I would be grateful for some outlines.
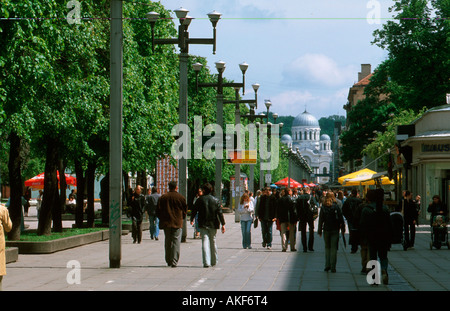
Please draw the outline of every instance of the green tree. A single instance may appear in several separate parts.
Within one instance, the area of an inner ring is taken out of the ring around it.
[[[366,146],[363,150],[362,153],[370,156],[371,158],[376,159],[381,158],[379,163],[387,169],[388,155],[389,154],[388,150],[392,150],[397,141],[396,138],[396,130],[397,126],[411,124],[415,120],[421,116],[425,112],[427,108],[425,107],[418,113],[416,113],[411,110],[404,110],[398,113],[400,114],[394,116],[389,120],[383,124],[385,128],[383,132],[377,132],[374,141]],[[386,157],[382,159],[383,155],[386,155]]]
[[[450,0],[396,0],[390,11],[395,13],[394,20],[387,21],[381,29],[375,31],[373,44],[387,50],[389,57],[383,65],[387,76],[385,81],[388,92],[384,93],[389,96],[389,100],[403,109],[411,109],[417,113],[425,106],[430,108],[445,104],[445,95],[450,88],[449,74],[450,70],[450,22],[448,18],[450,14]]]

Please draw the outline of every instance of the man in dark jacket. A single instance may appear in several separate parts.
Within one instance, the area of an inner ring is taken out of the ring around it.
[[[168,265],[172,267],[176,267],[179,259],[180,253],[181,236],[182,232],[183,222],[186,217],[187,209],[186,199],[176,191],[177,187],[177,183],[174,180],[168,183],[169,188],[169,192],[161,196],[158,202],[158,206],[156,211],[156,215],[160,221],[159,225],[160,229],[164,229],[165,241],[165,259]]]
[[[161,196],[157,191],[157,187],[152,187],[151,190],[151,194],[149,193],[145,198],[145,210],[146,210],[149,217],[149,223],[150,227],[149,228],[151,240],[152,239],[158,240],[159,232],[159,220],[157,216],[156,218],[156,212],[158,201]],[[150,188],[149,191],[150,193]]]
[[[388,276],[387,272],[388,264],[388,252],[390,245],[392,234],[392,222],[391,224],[389,209],[383,204],[384,194],[384,189],[368,190],[366,197],[368,204],[365,204],[361,212],[360,227],[361,234],[363,238],[367,239],[369,248],[370,260],[377,260],[379,257],[382,279],[383,277],[383,284],[388,285]]]
[[[406,247],[409,248],[413,248],[415,241],[415,228],[418,217],[418,215],[415,203],[412,199],[412,193],[408,189],[405,193],[405,197],[401,200],[400,205],[402,207],[404,220],[404,232]]]
[[[144,195],[142,195],[142,186],[137,185],[135,189],[131,198],[131,207],[132,229],[132,233],[133,243],[136,243],[140,244],[142,239],[142,224],[144,211],[145,199]]]
[[[296,205],[297,215],[299,219],[299,231],[301,231],[301,241],[302,239],[303,252],[307,252],[307,250],[314,251],[313,247],[314,243],[314,219],[311,204],[314,204],[313,199],[310,194],[310,188],[305,188],[304,193],[300,195],[297,199]],[[307,244],[306,229],[307,224],[309,229],[309,238]]]
[[[349,229],[349,243],[351,246],[351,252],[352,254],[357,252],[359,243],[358,228],[354,221],[353,217],[356,213],[356,211],[359,205],[362,204],[362,200],[358,197],[358,193],[356,189],[352,189],[351,196],[347,198],[344,203],[342,210],[343,214],[347,221]]]
[[[289,242],[291,251],[296,252],[296,228],[297,218],[296,213],[294,207],[294,203],[291,197],[292,191],[288,188],[286,188],[284,194],[282,197],[278,199],[276,207],[276,218],[280,223],[280,229],[282,248],[282,252],[286,252],[288,244]],[[289,232],[289,238],[285,237],[287,232]]]
[[[218,199],[211,195],[212,190],[213,188],[211,184],[207,183],[202,186],[203,195],[196,200],[191,213],[191,225],[193,225],[195,217],[198,213],[198,224],[202,241],[202,253],[203,265],[205,268],[216,265],[218,260],[218,254],[216,240],[217,229],[219,229],[222,224],[221,231],[225,234],[225,222],[221,205]]]
[[[272,232],[273,222],[275,219],[275,200],[270,194],[270,188],[265,186],[263,193],[257,202],[255,210],[255,214],[259,220],[261,224],[261,229],[263,241],[261,246],[271,249],[272,243]]]

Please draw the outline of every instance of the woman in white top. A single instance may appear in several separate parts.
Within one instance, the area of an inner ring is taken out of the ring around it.
[[[238,209],[238,213],[240,214],[240,219],[242,234],[242,239],[243,237],[242,244],[244,249],[251,249],[251,227],[253,220],[254,206],[248,195],[244,193],[240,200],[240,205]]]

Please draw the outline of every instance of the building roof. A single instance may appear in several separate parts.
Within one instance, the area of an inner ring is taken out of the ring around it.
[[[370,74],[353,85],[356,86],[367,86],[369,84],[370,80],[373,75],[373,73]]]
[[[302,114],[300,114],[293,120],[292,127],[300,126],[319,127],[320,127],[319,124],[318,120],[311,114],[305,110]]]

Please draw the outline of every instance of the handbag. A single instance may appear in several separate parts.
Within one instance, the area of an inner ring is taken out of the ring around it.
[[[255,229],[256,228],[258,227],[258,218],[255,218],[253,224]]]
[[[319,215],[317,214],[319,214],[317,205],[315,201],[311,195],[310,199],[310,203],[309,201],[310,208],[313,218],[313,220],[315,220],[317,219]]]

